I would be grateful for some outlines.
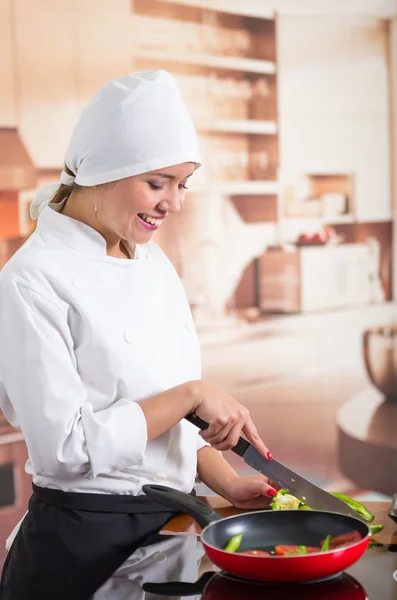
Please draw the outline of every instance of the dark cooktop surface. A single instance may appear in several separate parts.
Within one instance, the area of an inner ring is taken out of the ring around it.
[[[207,558],[202,560],[205,555],[201,543],[195,537],[186,535],[170,536],[157,535],[152,537],[147,544],[139,549],[94,596],[93,600],[152,600],[163,598],[171,600],[184,597],[196,600],[273,600],[383,600],[397,600],[397,546],[385,546],[369,549],[362,559],[342,574],[326,582],[295,585],[270,585],[240,580],[216,571]]]

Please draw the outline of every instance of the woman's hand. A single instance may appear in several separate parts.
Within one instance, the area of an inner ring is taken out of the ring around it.
[[[204,381],[198,381],[195,392],[197,400],[194,411],[198,416],[209,424],[208,428],[200,432],[201,437],[217,450],[224,451],[233,448],[237,443],[242,432],[263,457],[271,459],[272,455],[261,439],[255,426],[251,419],[248,409],[242,405],[223,389],[217,385]]]
[[[237,509],[257,510],[269,508],[272,499],[277,492],[274,486],[265,476],[259,474],[252,476],[237,476],[229,482],[225,490],[227,498]]]

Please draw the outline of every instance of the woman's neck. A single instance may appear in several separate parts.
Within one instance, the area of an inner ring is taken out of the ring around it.
[[[94,207],[87,197],[87,202],[82,202],[80,198],[76,202],[76,197],[72,194],[67,200],[62,210],[62,214],[69,217],[82,222],[94,229],[106,240],[106,251],[107,255],[117,258],[131,259],[130,254],[125,246],[122,239],[118,236],[102,227],[95,215]]]

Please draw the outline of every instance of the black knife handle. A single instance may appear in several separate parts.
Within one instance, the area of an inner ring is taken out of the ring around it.
[[[197,427],[201,430],[205,430],[209,426],[207,422],[203,420],[194,413],[191,413],[184,417],[188,421]],[[236,446],[230,449],[235,453],[241,457],[243,457],[245,451],[249,448],[251,444],[246,440],[244,438],[240,437],[238,442]]]

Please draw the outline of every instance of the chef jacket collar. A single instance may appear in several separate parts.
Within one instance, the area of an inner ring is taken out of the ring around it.
[[[51,203],[41,212],[37,222],[37,230],[44,230],[58,238],[64,244],[74,249],[88,254],[102,257],[106,256],[110,259],[117,260],[125,260],[107,256],[107,247],[105,238],[100,233],[90,226],[80,221],[62,214],[61,211],[67,199],[62,202],[57,204]],[[135,254],[127,248],[136,260],[147,255],[141,246],[136,245]]]

